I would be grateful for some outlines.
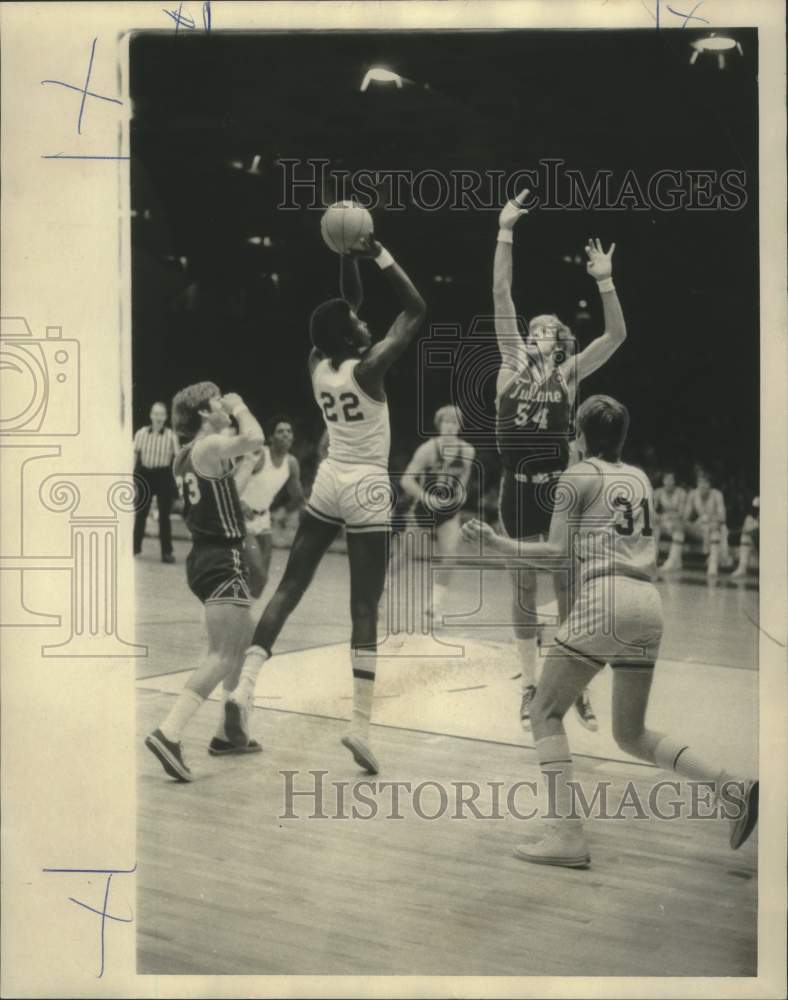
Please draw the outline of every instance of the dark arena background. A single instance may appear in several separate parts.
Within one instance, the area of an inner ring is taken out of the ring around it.
[[[320,237],[322,208],[351,195],[371,205],[376,234],[427,300],[427,322],[386,379],[392,426],[391,473],[401,473],[476,352],[486,366],[481,393],[487,426],[468,413],[461,435],[474,444],[485,475],[454,524],[479,512],[496,523],[500,461],[488,432],[499,360],[493,326],[492,274],[499,213],[507,198],[529,186],[540,202],[518,223],[514,240],[513,299],[523,317],[557,312],[584,347],[603,331],[601,297],[585,266],[588,238],[617,243],[612,270],[629,337],[579,392],[611,394],[629,407],[632,426],[623,458],[645,469],[656,488],[669,468],[690,489],[702,467],[724,496],[731,549],[723,560],[708,517],[684,542],[682,515],[662,514],[659,591],[666,626],[648,700],[647,727],[687,738],[712,766],[753,777],[758,773],[758,496],[759,486],[758,36],[754,30],[695,31],[571,31],[222,33],[214,4],[214,29],[138,34],[130,41],[133,429],[144,428],[152,404],[201,379],[240,394],[267,428],[278,413],[292,418],[303,487],[310,494],[324,425],[308,375],[309,316],[321,301],[339,294],[339,262]],[[288,814],[286,773],[301,790],[315,768],[352,793],[366,777],[339,741],[357,701],[350,663],[350,574],[342,535],[333,543],[251,689],[249,730],[264,752],[212,756],[212,740],[228,735],[218,689],[192,709],[182,747],[195,781],[172,782],[143,743],[185,700],[184,686],[207,651],[204,612],[187,583],[188,532],[176,515],[172,553],[151,516],[134,562],[137,640],[148,652],[136,662],[138,750],[138,973],[147,974],[614,976],[755,976],[758,963],[757,835],[732,853],[726,819],[698,823],[698,809],[671,818],[597,815],[588,823],[594,858],[589,871],[523,863],[512,847],[536,825],[509,810],[501,822],[406,813],[399,823],[382,807],[368,822],[309,817],[305,798]],[[497,781],[510,790],[540,779],[537,742],[523,709],[537,639],[513,641],[511,578],[506,568],[481,569],[466,541],[428,570],[451,580],[440,603],[425,570],[439,534],[426,529],[427,557],[389,575],[379,617],[372,729],[382,780],[451,789],[467,781],[488,791]],[[614,671],[602,669],[587,687],[599,728],[571,707],[563,720],[579,783],[646,800],[667,776],[614,731]],[[254,623],[283,577],[298,519],[296,501],[275,511],[269,583],[253,607]],[[365,321],[381,337],[400,308],[386,279],[370,261],[362,261]],[[449,327],[468,338],[448,366],[422,365],[425,345]],[[535,597],[544,637],[557,620],[552,577],[542,572]],[[392,594],[403,579],[418,592],[402,613],[413,628],[391,629]],[[141,433],[149,448],[173,440]]]
[[[169,400],[180,386],[205,377],[242,394],[263,418],[281,410],[293,416],[305,481],[312,475],[323,422],[311,394],[306,367],[308,314],[321,300],[338,292],[338,260],[319,239],[319,213],[303,186],[290,196],[302,210],[281,210],[288,175],[304,181],[314,175],[306,161],[328,160],[326,204],[344,195],[330,179],[335,171],[501,171],[506,178],[551,159],[564,162],[553,170],[579,170],[590,189],[596,171],[609,171],[613,203],[629,170],[645,195],[619,199],[615,210],[537,208],[520,227],[515,249],[514,299],[525,316],[553,310],[572,326],[582,347],[602,326],[598,296],[580,261],[587,236],[616,242],[615,274],[630,336],[625,348],[584,384],[582,395],[605,391],[627,403],[633,419],[627,457],[653,475],[669,464],[690,484],[696,463],[709,468],[729,504],[730,525],[738,524],[757,489],[758,462],[757,43],[755,32],[736,31],[744,50],[719,71],[716,58],[690,63],[692,32],[285,33],[242,35],[140,35],[131,43],[133,260],[133,363],[135,427],[145,422],[152,400]],[[467,332],[475,316],[491,314],[491,268],[499,203],[489,208],[424,208],[438,197],[436,184],[424,179],[421,204],[386,210],[391,184],[381,186],[374,214],[377,235],[404,264],[428,302],[428,324],[456,324]],[[388,382],[392,416],[392,469],[402,469],[418,439],[420,405],[416,405],[417,349],[400,361]],[[367,267],[365,317],[380,336],[394,315],[395,302]],[[646,185],[658,170],[678,171],[685,207],[664,211],[650,203]],[[738,172],[725,208],[702,208],[720,187],[693,176],[692,171]],[[397,71],[406,85],[359,87],[368,68],[382,65]],[[424,380],[424,412],[446,402],[445,382],[431,375]],[[495,477],[495,449],[479,453]],[[559,179],[554,205],[566,200],[567,181]],[[489,203],[491,182],[478,191]]]

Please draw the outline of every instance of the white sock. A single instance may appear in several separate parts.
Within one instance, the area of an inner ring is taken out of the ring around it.
[[[253,697],[260,671],[265,661],[269,658],[269,654],[259,646],[251,646],[246,652],[238,683],[233,693],[234,699],[240,702],[251,702]]]
[[[657,745],[654,752],[655,763],[660,767],[666,770],[672,770],[682,776],[695,781],[713,784],[716,795],[726,782],[735,780],[733,776],[720,767],[712,764],[701,756],[689,746],[665,735]]]
[[[167,716],[159,727],[165,738],[172,742],[180,742],[183,730],[189,721],[204,703],[205,699],[192,690],[187,688],[178,695],[175,703]]]
[[[573,764],[566,734],[559,734],[536,740],[535,746],[548,795],[547,818],[567,820],[573,811],[573,795],[569,784],[573,779]],[[572,821],[579,823],[581,817],[575,816]]]
[[[537,668],[538,646],[536,634],[528,638],[521,638],[517,637],[515,641],[522,670],[521,685],[523,692],[528,686],[536,685],[536,674]]]
[[[362,652],[351,649],[351,655],[353,675],[353,703],[351,729],[352,733],[365,739],[368,735],[371,718],[373,700],[377,657],[370,652]]]
[[[215,737],[223,741],[227,742],[227,735],[225,729],[225,719],[224,706],[231,692],[222,685],[220,689],[221,693],[221,705],[219,719],[216,732],[215,733]]]

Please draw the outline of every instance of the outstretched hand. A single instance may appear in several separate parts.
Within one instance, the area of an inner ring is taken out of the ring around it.
[[[604,280],[612,275],[612,258],[616,244],[612,243],[608,251],[604,251],[599,239],[590,238],[585,248],[588,259],[586,266],[588,274],[598,281]]]
[[[520,218],[526,214],[528,214],[528,210],[521,207],[529,193],[529,189],[524,189],[514,197],[515,198],[507,202],[499,215],[499,228],[503,229],[512,230]]]

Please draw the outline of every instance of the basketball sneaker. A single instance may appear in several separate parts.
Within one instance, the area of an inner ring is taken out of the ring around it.
[[[224,703],[224,720],[225,734],[232,745],[240,750],[244,750],[250,742],[248,719],[248,704],[237,701],[230,696]]]
[[[575,823],[567,824],[559,821],[548,824],[545,835],[538,842],[515,846],[514,856],[531,863],[576,868],[587,868],[591,861],[587,841],[581,826]]]
[[[377,774],[379,770],[379,766],[376,758],[364,739],[354,734],[350,734],[342,738],[341,742],[351,753],[355,762],[369,774]]]
[[[743,797],[744,801],[741,813],[738,817],[731,819],[730,847],[735,850],[742,846],[749,837],[757,823],[759,799],[759,782],[755,780],[747,780],[744,784]]]
[[[161,730],[157,728],[145,740],[145,745],[157,758],[168,775],[181,782],[189,782],[193,780],[192,773],[183,758],[181,743],[172,742],[165,737]]]
[[[248,743],[242,747],[238,747],[233,743],[214,736],[211,740],[208,749],[209,754],[216,756],[220,756],[234,754],[244,754],[262,752],[262,747],[259,742],[253,739],[249,739]]]
[[[522,727],[525,731],[530,731],[531,727],[530,716],[530,707],[536,694],[536,685],[527,685],[522,694],[520,709],[520,719]]]
[[[598,721],[593,710],[587,689],[584,689],[575,701],[574,706],[581,724],[590,731],[597,732],[599,728]]]

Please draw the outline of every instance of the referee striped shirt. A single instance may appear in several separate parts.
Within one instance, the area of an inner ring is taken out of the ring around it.
[[[134,437],[134,450],[139,456],[142,467],[147,469],[170,468],[179,447],[177,437],[172,429],[164,427],[159,431],[155,431],[151,425],[138,430]]]

